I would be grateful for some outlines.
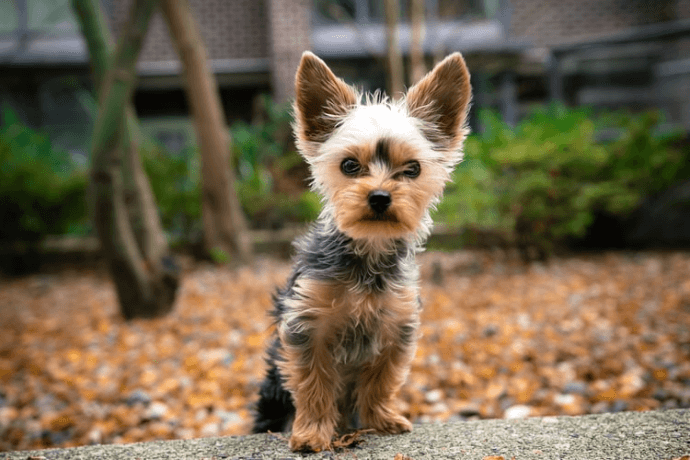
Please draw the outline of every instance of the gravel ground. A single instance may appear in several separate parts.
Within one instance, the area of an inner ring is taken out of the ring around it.
[[[401,394],[401,408],[415,422],[579,414],[690,407],[690,252],[641,252],[580,255],[525,266],[505,252],[470,251],[447,254],[431,253],[421,255],[423,295],[422,336],[410,376]],[[260,258],[252,266],[234,270],[203,265],[190,266],[185,272],[176,310],[164,319],[124,322],[118,315],[114,288],[104,272],[96,270],[67,270],[0,282],[0,450],[8,450],[248,433],[252,407],[263,371],[263,350],[270,331],[270,295],[289,275],[289,263]]]

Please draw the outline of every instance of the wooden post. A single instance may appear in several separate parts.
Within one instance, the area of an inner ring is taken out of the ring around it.
[[[404,72],[403,61],[398,38],[398,29],[400,9],[398,0],[384,0],[386,26],[387,48],[388,72],[388,89],[390,97],[399,97],[404,91]]]
[[[422,79],[427,72],[425,61],[424,45],[425,31],[425,0],[411,0],[411,6],[410,10],[411,28],[410,57],[410,86]]]

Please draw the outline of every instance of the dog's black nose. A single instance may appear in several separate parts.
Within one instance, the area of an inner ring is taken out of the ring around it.
[[[369,205],[373,211],[379,214],[384,213],[389,207],[391,203],[391,196],[389,192],[382,190],[375,190],[369,193],[368,198]]]

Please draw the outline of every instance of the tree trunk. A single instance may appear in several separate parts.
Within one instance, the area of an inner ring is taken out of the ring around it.
[[[124,197],[139,249],[150,265],[169,252],[151,188],[142,167],[138,152],[141,134],[133,106],[130,101],[126,109],[126,124],[122,128],[121,134],[123,138],[120,144],[124,150],[122,157]],[[92,72],[98,100],[103,97],[103,81],[109,67],[109,60],[112,53],[112,38],[104,15],[97,2],[90,0],[72,0],[73,7],[79,19],[91,58]]]
[[[234,178],[230,166],[230,137],[220,101],[217,85],[209,67],[206,49],[187,0],[164,0],[162,3],[163,13],[183,66],[186,82],[186,89],[191,108],[201,155],[202,189],[202,218],[204,229],[204,245],[207,253],[212,254],[220,250],[230,256],[235,256],[245,263],[252,256],[252,246],[247,227],[234,186]]]
[[[95,224],[103,250],[108,260],[124,318],[161,316],[172,309],[178,284],[179,272],[168,250],[149,183],[146,178],[138,154],[138,127],[131,105],[131,98],[136,77],[135,64],[152,14],[157,4],[157,0],[135,0],[130,17],[111,60],[108,48],[110,37],[103,16],[95,0],[73,0],[73,5],[79,19],[90,51],[95,83],[99,96],[99,112],[94,131],[92,145],[92,187],[94,195],[93,210]]]
[[[402,55],[400,49],[398,37],[398,28],[400,13],[399,0],[384,0],[386,28],[388,68],[388,88],[390,96],[395,97],[399,97],[404,91],[404,71]]]
[[[410,9],[411,31],[410,54],[410,76],[409,81],[410,85],[417,83],[427,72],[424,56],[424,50],[423,46],[425,31],[425,0],[411,0]]]

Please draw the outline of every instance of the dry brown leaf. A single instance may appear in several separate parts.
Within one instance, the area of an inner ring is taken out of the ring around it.
[[[405,454],[399,453],[397,453],[394,458],[393,460],[413,460],[413,459]]]
[[[361,429],[354,432],[346,434],[342,436],[338,439],[333,442],[333,448],[346,448],[353,447],[359,444],[364,441],[362,435],[376,431],[372,429]]]
[[[477,251],[426,254],[421,257],[422,333],[410,375],[401,392],[401,413],[414,421],[445,421],[454,414],[466,418],[501,418],[510,405],[526,405],[531,415],[574,415],[615,410],[646,410],[682,406],[686,394],[690,351],[679,346],[678,324],[690,324],[690,252],[609,253],[552,259],[546,269],[543,264],[515,265],[507,255]],[[263,258],[259,265],[232,270],[201,265],[185,272],[175,312],[165,319],[123,322],[118,312],[117,296],[107,273],[84,269],[0,280],[0,306],[4,315],[0,325],[0,383],[3,393],[0,424],[8,426],[0,441],[0,451],[28,450],[99,443],[128,442],[247,434],[251,428],[251,408],[256,402],[256,385],[265,376],[264,349],[271,333],[271,293],[289,277],[290,264]],[[433,263],[440,263],[446,272],[444,286],[430,283]],[[480,268],[470,273],[456,268],[471,265]],[[687,453],[665,460],[690,460]],[[351,436],[339,441],[346,445],[359,438]],[[31,432],[46,432],[48,436],[33,436]]]

